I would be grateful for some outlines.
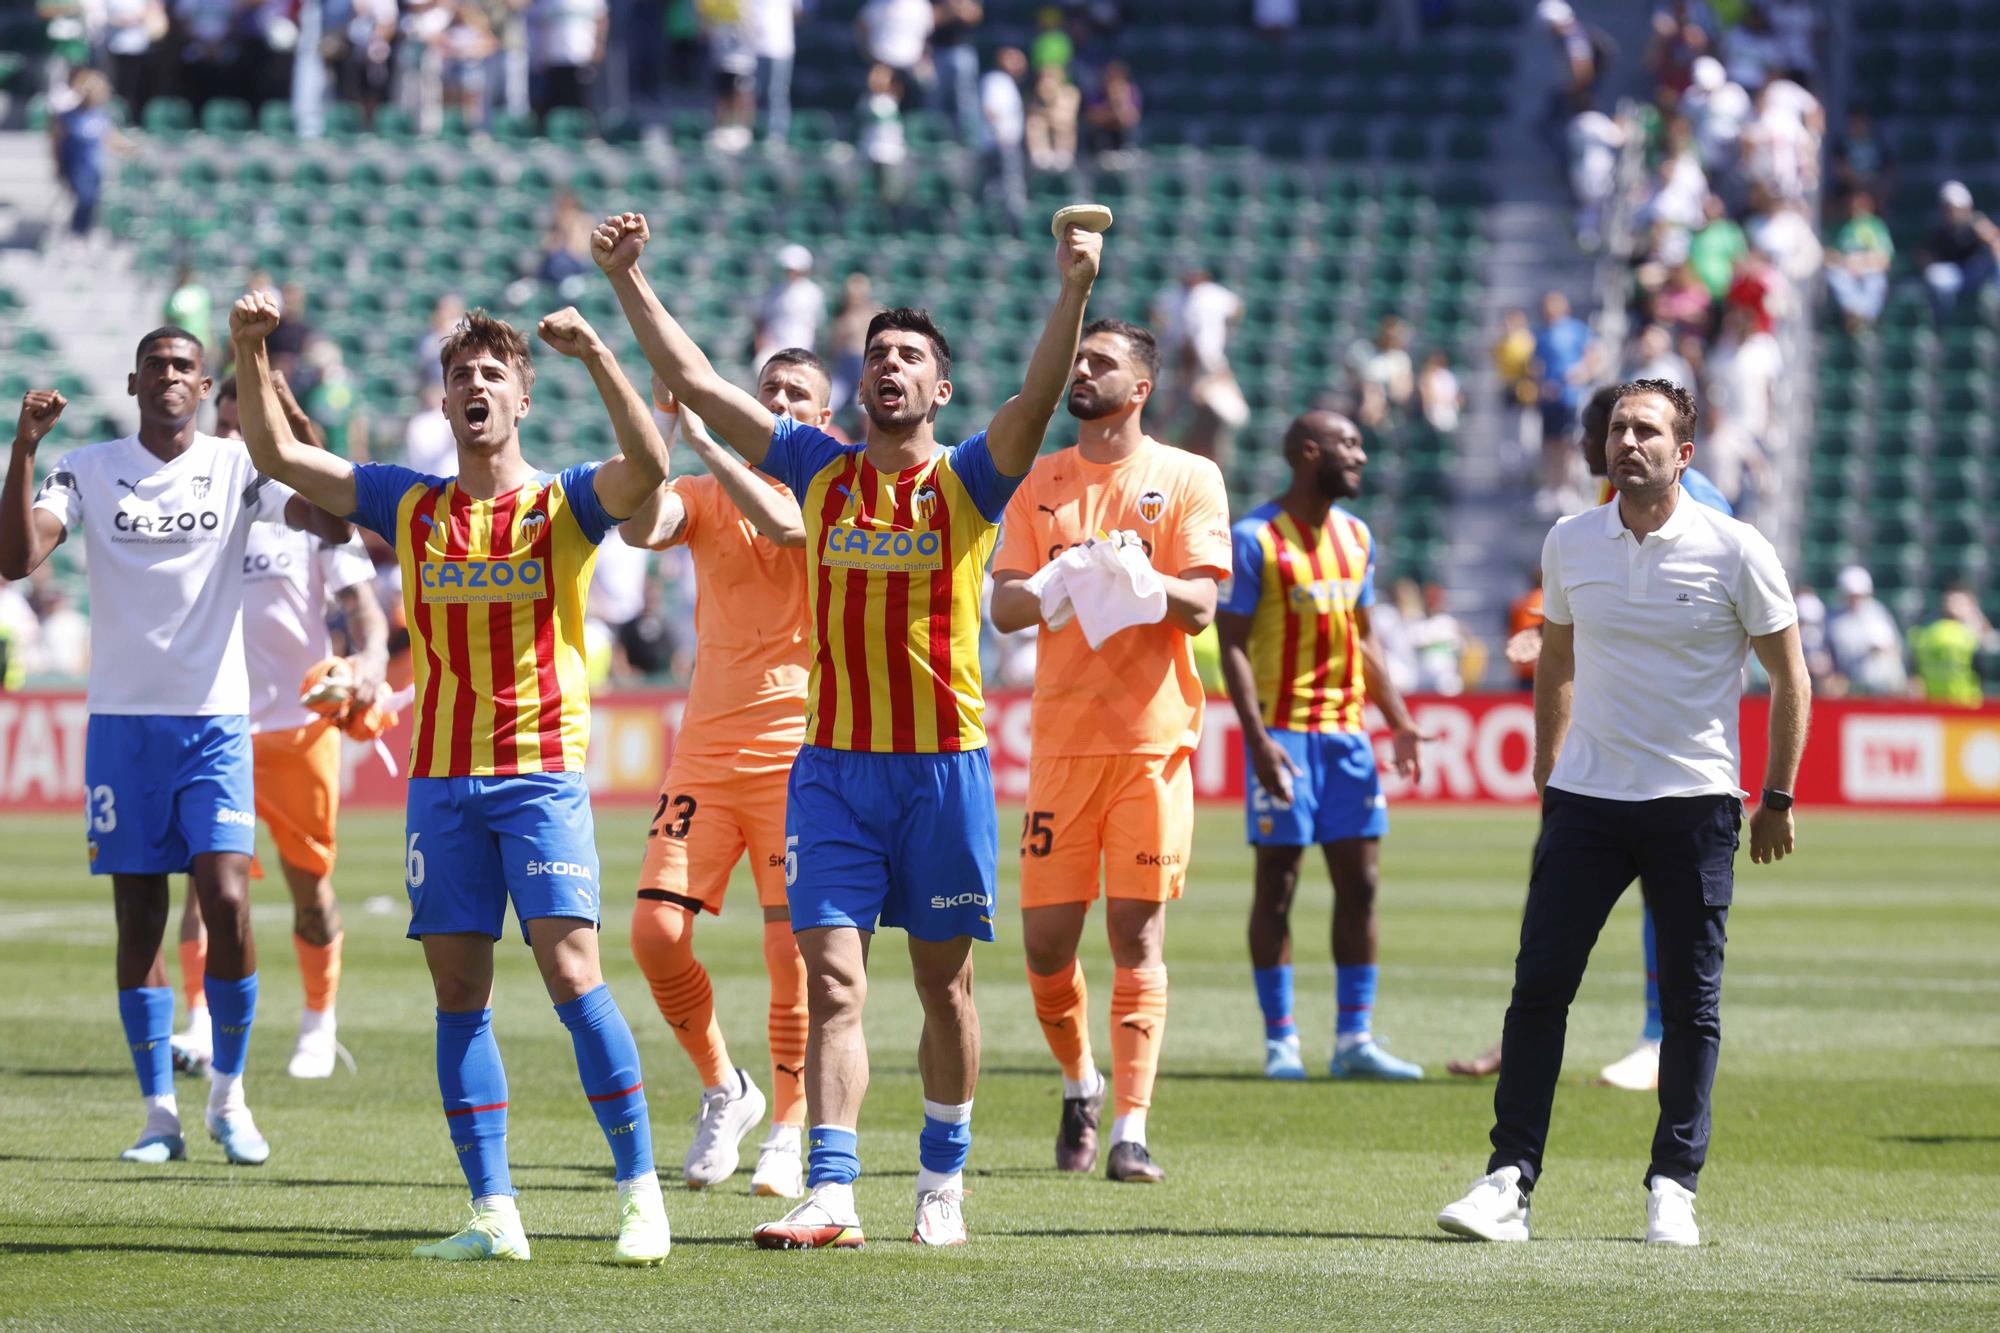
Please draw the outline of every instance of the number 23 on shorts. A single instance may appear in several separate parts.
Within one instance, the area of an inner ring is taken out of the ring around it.
[[[648,832],[648,839],[663,836],[684,840],[688,835],[693,818],[698,809],[698,804],[694,797],[685,794],[674,796],[662,793]],[[675,818],[670,821],[669,808]]]

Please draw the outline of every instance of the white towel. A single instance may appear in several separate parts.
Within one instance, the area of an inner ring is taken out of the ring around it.
[[[1069,549],[1029,578],[1024,587],[1039,599],[1042,622],[1050,629],[1060,629],[1067,625],[1075,613],[1067,585],[1068,574],[1085,568],[1089,563],[1089,543]]]
[[[1078,567],[1065,570],[1062,579],[1070,603],[1090,647],[1095,650],[1116,633],[1133,626],[1160,623],[1166,616],[1167,600],[1163,582],[1151,564],[1140,538],[1135,533],[1121,532],[1087,545]],[[1065,552],[1065,559],[1075,552]]]

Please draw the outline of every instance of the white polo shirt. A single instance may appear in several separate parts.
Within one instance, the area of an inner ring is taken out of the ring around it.
[[[1798,618],[1785,573],[1771,544],[1752,527],[1681,495],[1667,523],[1641,541],[1634,538],[1613,502],[1557,522],[1543,545],[1544,615],[1548,622],[1574,625],[1575,667],[1571,724],[1548,784],[1574,794],[1624,801],[1730,793],[1739,795],[1738,714],[1749,639],[1782,631]]]

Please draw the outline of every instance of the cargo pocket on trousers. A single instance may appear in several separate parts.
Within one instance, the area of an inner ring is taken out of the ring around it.
[[[1699,872],[1704,905],[1708,907],[1730,907],[1733,899],[1733,864],[1720,867],[1704,868]]]

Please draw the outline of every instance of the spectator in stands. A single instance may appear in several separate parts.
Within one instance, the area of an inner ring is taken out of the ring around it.
[[[782,143],[788,138],[791,115],[791,84],[796,48],[796,22],[802,11],[801,0],[743,0],[743,29],[754,63],[754,92],[756,111],[764,139]]]
[[[1535,349],[1532,367],[1541,412],[1545,486],[1542,501],[1544,509],[1557,504],[1562,479],[1569,475],[1571,459],[1570,439],[1588,386],[1597,376],[1597,353],[1595,338],[1587,324],[1572,314],[1568,300],[1560,291],[1549,291],[1542,300],[1542,323],[1535,331]]]
[[[1300,16],[1298,0],[1252,0],[1251,9],[1252,23],[1259,35],[1269,40],[1282,40],[1297,28]]]
[[[272,366],[280,373],[295,380],[299,378],[299,372],[305,350],[318,333],[311,319],[310,304],[306,288],[298,281],[289,281],[280,288],[279,297],[283,318],[278,330],[274,330],[267,341]]]
[[[1745,181],[1768,188],[1778,200],[1803,202],[1817,185],[1820,144],[1824,129],[1824,111],[1817,99],[1800,85],[1788,79],[1774,78],[1756,95],[1757,116],[1744,130],[1742,142]]]
[[[1766,0],[1762,7],[1767,15],[1775,41],[1779,67],[1797,74],[1811,75],[1818,66],[1816,42],[1822,19],[1813,0]]]
[[[492,73],[494,61],[503,51],[493,12],[483,5],[466,0],[454,6],[451,21],[441,37],[442,65],[441,69],[442,105],[446,111],[455,111],[469,128],[484,128],[493,99]]]
[[[443,413],[444,390],[441,380],[425,381],[419,392],[419,410],[408,419],[404,432],[401,463],[416,472],[436,476],[450,476],[456,473],[456,444],[450,423]]]
[[[1411,407],[1416,393],[1415,367],[1409,352],[1410,332],[1406,321],[1395,315],[1386,315],[1379,321],[1376,336],[1370,341],[1357,341],[1348,356],[1349,369],[1361,394],[1360,419],[1363,424],[1373,427],[1381,424],[1387,413],[1406,414]]]
[[[1723,52],[1728,72],[1732,80],[1748,89],[1759,89],[1784,67],[1784,54],[1781,41],[1773,29],[1765,5],[1751,2],[1745,7],[1742,20],[1724,39]]]
[[[90,656],[90,634],[88,620],[62,586],[54,580],[52,567],[45,564],[35,571],[28,600],[40,622],[28,668],[35,674],[74,680],[87,676]]]
[[[242,6],[235,0],[173,0],[174,36],[178,41],[180,57],[179,86],[198,112],[212,98],[238,96],[243,90],[239,68],[240,45],[237,21]]]
[[[1789,295],[1784,278],[1762,251],[1751,248],[1739,259],[1727,295],[1728,306],[1749,312],[1759,333],[1775,334],[1779,312],[1789,308]]]
[[[163,307],[163,323],[193,332],[206,346],[214,341],[213,306],[210,290],[196,277],[192,264],[184,261],[177,268],[172,288]]]
[[[359,461],[367,458],[366,424],[351,370],[345,363],[341,347],[331,339],[314,334],[306,344],[300,357],[301,369],[299,393],[302,408],[320,428],[330,451]]]
[[[1801,205],[1782,198],[1761,183],[1751,186],[1749,208],[1745,216],[1744,231],[1752,249],[1766,255],[1794,288],[1803,289],[1821,269],[1824,257],[1823,247],[1812,224],[1806,217]]]
[[[758,309],[753,340],[753,356],[758,368],[771,353],[786,348],[815,349],[826,312],[825,293],[811,277],[813,254],[806,246],[792,242],[779,249],[776,259],[783,276],[766,294]]]
[[[1797,606],[1802,650],[1816,691],[1824,689],[1831,695],[1834,676],[1831,653],[1826,637],[1827,615],[1825,604],[1813,586],[1801,583],[1795,591],[1795,602]]]
[[[1417,655],[1410,637],[1410,628],[1393,593],[1386,595],[1378,589],[1377,599],[1371,611],[1371,631],[1391,679],[1398,691],[1406,697],[1417,690],[1419,682]],[[1421,613],[1420,594],[1415,605]]]
[[[1711,36],[1694,13],[1695,6],[1684,0],[1655,10],[1643,65],[1654,78],[1656,90],[1679,98],[1692,84],[1692,68],[1695,61],[1709,52]]]
[[[88,239],[93,231],[106,171],[106,153],[114,148],[125,149],[128,143],[112,122],[107,106],[111,95],[110,81],[101,73],[91,68],[78,68],[70,76],[70,88],[76,99],[73,107],[52,118],[50,126],[59,178],[73,200],[69,233],[80,242]]]
[[[1532,460],[1533,440],[1531,433],[1539,399],[1539,387],[1533,372],[1535,339],[1526,310],[1510,307],[1503,313],[1501,331],[1492,348],[1491,355],[1496,374],[1501,383],[1503,407],[1512,414],[1514,422],[1513,434],[1523,467]]]
[[[1039,171],[1050,174],[1066,174],[1074,165],[1078,142],[1078,128],[1081,94],[1060,67],[1046,66],[1037,71],[1032,91],[1025,108],[1025,144],[1031,164]]]
[[[1971,192],[1961,181],[1950,180],[1940,188],[1940,215],[1926,236],[1921,257],[1923,275],[1929,290],[1938,322],[1948,321],[1960,298],[1975,297],[1996,278],[1996,261],[2000,261],[2000,230],[1982,213],[1976,212]]]
[[[1706,358],[1704,384],[1709,414],[1701,467],[1733,506],[1743,495],[1746,482],[1761,480],[1775,443],[1774,432],[1779,423],[1777,401],[1784,368],[1783,348],[1772,332],[1759,330],[1754,314],[1745,307],[1732,307],[1723,316],[1720,333]]]
[[[979,89],[983,124],[981,173],[990,199],[996,192],[1009,226],[1018,231],[1025,220],[1027,204],[1025,157],[1025,111],[1020,85],[1028,70],[1027,56],[1016,47],[1004,47],[995,53],[995,67],[984,75]]]
[[[632,674],[644,679],[661,679],[671,674],[683,648],[675,624],[665,605],[663,585],[656,579],[648,578],[644,584],[640,612],[617,628],[616,639],[622,665]]]
[[[1235,436],[1249,418],[1249,409],[1226,354],[1230,330],[1241,321],[1246,310],[1240,296],[1218,282],[1204,265],[1196,264],[1186,270],[1179,289],[1164,302],[1162,325],[1167,363],[1175,368],[1175,403],[1185,402],[1192,410],[1192,421],[1183,436],[1183,446],[1214,461],[1228,473]]]
[[[614,674],[614,666],[625,666],[621,649],[625,628],[646,613],[653,552],[628,544],[614,529],[601,541],[587,597],[586,650],[594,685]]]
[[[457,327],[465,312],[463,300],[455,293],[447,293],[437,299],[428,318],[426,331],[415,344],[415,359],[422,382],[443,384],[443,374],[440,356],[443,343]]]
[[[1873,580],[1865,568],[1851,564],[1839,572],[1837,583],[1845,603],[1843,609],[1829,618],[1827,632],[1838,682],[1844,682],[1847,694],[1900,697],[1908,692],[1908,678],[1903,659],[1901,635],[1890,612],[1873,595]]]
[[[1038,71],[1052,66],[1067,71],[1075,52],[1075,41],[1066,27],[1062,11],[1054,6],[1045,6],[1037,11],[1037,31],[1030,44],[1028,55],[1032,68]]]
[[[756,58],[748,39],[748,11],[738,3],[704,6],[701,13],[714,92],[714,125],[708,140],[710,147],[725,153],[742,152],[754,141]]]
[[[1940,619],[1910,632],[1911,652],[1923,697],[1931,702],[1975,708],[1984,701],[1978,658],[2000,652],[2000,638],[1964,582],[1956,581],[1948,586],[1943,596]],[[45,620],[44,635],[49,631]]]
[[[887,66],[897,77],[899,89],[924,82],[921,69],[935,20],[932,4],[927,0],[867,0],[856,20],[863,53],[871,63]]]
[[[336,91],[341,100],[358,104],[371,125],[378,108],[389,100],[394,49],[397,36],[399,12],[397,0],[347,0],[346,23],[333,23],[328,27],[332,43],[328,58],[334,67]]]
[[[1397,582],[1397,606],[1407,628],[1418,663],[1418,691],[1451,697],[1464,693],[1469,684],[1475,684],[1483,664],[1483,655],[1456,617],[1447,610],[1447,591],[1437,583],[1423,585],[1420,592],[1414,580],[1402,579]]]
[[[1890,145],[1879,135],[1868,109],[1853,106],[1848,113],[1845,133],[1835,143],[1832,154],[1833,181],[1836,191],[1846,193],[1866,189],[1881,199],[1892,186],[1895,164]]]
[[[138,122],[154,89],[159,51],[170,31],[170,18],[161,0],[103,0],[102,43],[114,95],[123,101],[133,122]]]
[[[1710,311],[1714,299],[1691,262],[1683,262],[1671,269],[1651,302],[1652,319],[1668,326],[1676,345],[1688,337],[1705,339],[1711,326]]]
[[[900,109],[905,86],[892,67],[878,62],[869,71],[867,88],[857,111],[859,146],[873,172],[876,195],[898,229],[902,224],[902,206],[907,188],[908,147]]]
[[[1564,131],[1576,115],[1597,106],[1599,88],[1616,52],[1616,45],[1602,29],[1580,22],[1567,0],[1541,0],[1536,14],[1554,40],[1558,51],[1559,71],[1555,85],[1550,91],[1540,127],[1559,163],[1567,159]]]
[[[1529,586],[1510,605],[1508,619],[1508,638],[1504,654],[1511,668],[1516,688],[1532,691],[1541,642],[1541,629],[1544,623],[1543,606],[1543,571],[1538,564],[1529,573]]]
[[[1667,122],[1663,149],[1651,191],[1639,211],[1639,220],[1662,235],[1654,246],[1654,257],[1671,265],[1685,256],[1691,235],[1705,223],[1709,182],[1694,143],[1692,130],[1686,118],[1675,117]]]
[[[539,116],[559,107],[589,108],[597,74],[605,57],[610,17],[606,0],[534,0],[530,7],[529,47],[534,109]]]
[[[1881,315],[1888,289],[1888,276],[1894,255],[1894,244],[1887,227],[1875,212],[1873,193],[1863,187],[1848,194],[1845,205],[1846,217],[1826,258],[1826,282],[1850,334],[1871,328]]]
[[[1704,203],[1703,223],[1689,239],[1687,260],[1715,300],[1723,299],[1730,291],[1738,262],[1748,251],[1748,242],[1742,228],[1729,214],[1726,204],[1719,195],[1711,193]]]
[[[843,284],[840,304],[830,324],[832,388],[829,401],[838,416],[847,416],[858,408],[855,399],[862,368],[867,326],[882,307],[872,296],[872,283],[867,273],[858,271],[849,273]]]
[[[1692,393],[1697,386],[1694,374],[1687,361],[1678,354],[1671,330],[1661,323],[1650,323],[1642,329],[1633,349],[1632,368],[1624,378],[1628,381],[1642,379],[1663,379],[1686,388]]]
[[[980,76],[976,32],[985,18],[981,0],[934,0],[930,49],[936,74],[933,90],[934,110],[949,111],[957,122],[959,137],[965,143],[976,144],[980,138],[979,83]]]
[[[1097,86],[1086,101],[1085,119],[1088,123],[1088,147],[1106,166],[1115,166],[1137,145],[1143,112],[1143,98],[1126,65],[1120,61],[1112,61],[1106,66]]]
[[[27,598],[16,584],[0,577],[0,692],[18,691],[25,683],[30,658],[37,652],[40,633],[40,621]]]
[[[1438,349],[1429,353],[1417,378],[1417,392],[1424,418],[1435,431],[1449,435],[1457,430],[1464,405],[1464,396],[1457,377],[1450,367],[1449,358],[1445,351]]]
[[[1736,170],[1740,155],[1742,135],[1755,110],[1746,89],[1730,80],[1722,63],[1710,55],[1695,60],[1691,71],[1692,81],[1681,102],[1681,110],[1693,127],[1697,149],[1705,170],[1718,180],[1726,179]]]
[[[1604,212],[1616,189],[1618,156],[1627,139],[1624,128],[1611,117],[1593,108],[1573,117],[1568,128],[1569,180],[1576,207],[1575,231],[1578,247],[1591,254],[1600,247]]]
[[[590,257],[590,234],[595,221],[581,208],[573,193],[565,189],[557,196],[548,225],[544,232],[534,272],[535,280],[555,289],[555,296],[568,301],[579,290],[584,276],[595,269]]]

